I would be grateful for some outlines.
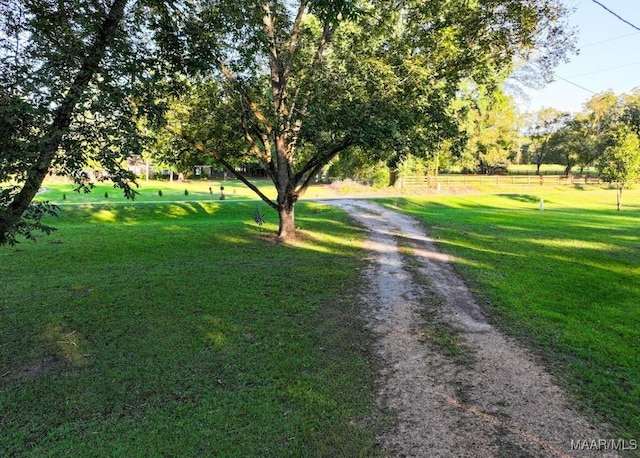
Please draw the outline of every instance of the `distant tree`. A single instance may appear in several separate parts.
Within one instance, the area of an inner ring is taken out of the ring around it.
[[[348,154],[338,155],[330,164],[327,171],[330,178],[342,180],[347,179],[352,179],[358,182],[379,188],[388,186],[390,178],[389,175],[389,168],[384,161],[371,162],[371,154],[359,147],[354,147]]]
[[[608,138],[608,133],[612,127],[620,120],[621,111],[620,99],[613,92],[609,91],[595,95],[585,103],[585,109],[575,117],[575,121],[572,127],[575,133],[582,137],[582,143],[578,157],[578,163],[582,169],[587,166],[596,164],[599,157],[603,154]]]
[[[530,140],[528,151],[529,160],[536,165],[536,173],[540,174],[541,165],[546,162],[553,155],[554,147],[552,140],[554,134],[564,127],[569,118],[568,114],[552,108],[544,108],[535,113],[533,121],[530,124],[528,131],[528,136]]]
[[[498,89],[490,90],[481,86],[476,86],[464,96],[460,97],[460,102],[462,106],[466,105],[466,115],[459,124],[465,140],[462,147],[461,163],[464,169],[475,172],[492,174],[506,169],[510,163],[510,159],[516,150],[518,119],[515,105],[511,98]]]
[[[640,136],[640,87],[634,89],[631,93],[622,96],[623,102],[623,109],[621,117],[621,121],[628,125],[635,132]]]
[[[617,189],[617,209],[621,211],[623,190],[631,183],[638,181],[640,177],[640,139],[637,134],[633,129],[626,125],[622,124],[615,128],[609,133],[603,153],[599,161],[599,166],[601,177],[604,181],[615,184]]]
[[[584,149],[587,147],[582,130],[582,124],[575,119],[569,118],[565,125],[551,135],[547,144],[548,154],[547,159],[551,162],[564,165],[565,169],[564,174],[568,176],[572,170],[579,162],[581,157],[585,156]]]

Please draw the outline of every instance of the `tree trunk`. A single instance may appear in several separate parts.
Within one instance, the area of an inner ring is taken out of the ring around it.
[[[42,149],[20,191],[12,201],[5,221],[0,223],[0,243],[4,242],[6,232],[20,220],[32,201],[46,176],[64,135],[68,132],[76,107],[94,74],[99,70],[101,61],[114,38],[115,32],[123,17],[125,6],[129,0],[114,0],[109,12],[97,33],[92,46],[88,49],[82,65],[74,79],[71,83],[67,94],[53,114],[52,123],[44,140]]]
[[[619,211],[621,210],[622,202],[622,198],[623,188],[621,187],[618,188],[617,197],[617,210]]]
[[[397,168],[393,167],[389,167],[389,181],[388,186],[391,187],[395,187],[398,181],[399,175]]]
[[[278,240],[285,241],[295,239],[296,235],[295,227],[294,208],[294,204],[290,205],[281,205],[278,210],[279,216],[279,223]]]

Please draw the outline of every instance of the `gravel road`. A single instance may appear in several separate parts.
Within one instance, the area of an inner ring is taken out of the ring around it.
[[[605,432],[599,431],[571,408],[565,395],[548,374],[526,350],[494,328],[465,285],[451,268],[451,259],[438,251],[421,224],[411,218],[369,202],[353,200],[337,200],[325,202],[348,211],[354,221],[368,230],[367,249],[371,260],[368,272],[369,289],[363,300],[370,305],[367,319],[377,338],[377,349],[383,366],[379,374],[379,401],[394,413],[397,420],[394,427],[379,439],[385,454],[396,457],[612,457],[618,455],[610,450],[572,449],[581,444],[611,437]]]

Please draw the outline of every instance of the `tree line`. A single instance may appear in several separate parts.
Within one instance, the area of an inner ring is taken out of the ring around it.
[[[623,189],[640,178],[640,87],[628,94],[617,95],[610,91],[595,95],[585,103],[582,111],[577,113],[567,113],[552,109],[544,109],[531,116],[528,131],[528,137],[524,149],[531,161],[537,165],[538,171],[542,163],[554,163],[564,165],[567,176],[577,167],[580,173],[588,166],[595,166],[599,169],[602,179],[615,184],[618,191],[617,206],[621,208]]]

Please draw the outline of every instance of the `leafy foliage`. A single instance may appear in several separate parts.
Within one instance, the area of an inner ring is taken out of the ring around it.
[[[0,202],[0,244],[7,241],[5,236],[26,212],[44,177],[51,170],[74,177],[80,190],[89,191],[88,176],[81,172],[89,161],[93,161],[109,173],[110,178],[130,199],[134,197],[134,176],[123,168],[123,161],[129,156],[140,152],[144,139],[138,134],[137,121],[141,116],[156,121],[162,108],[155,102],[152,88],[162,83],[162,76],[150,30],[157,26],[157,15],[167,11],[162,1],[113,0],[105,3],[76,0],[61,2],[50,0],[20,0],[0,5],[0,177],[0,182],[11,181],[21,187],[18,193],[14,189],[2,194]],[[31,214],[38,218],[39,211]],[[29,224],[23,227],[38,228]]]
[[[637,181],[640,177],[640,139],[636,133],[630,127],[623,124],[615,128],[609,135],[606,148],[599,162],[599,167],[602,179],[608,182],[615,182],[618,190],[618,198],[617,205],[619,210],[621,210],[623,189],[631,183]]]
[[[47,201],[43,202],[32,202],[19,220],[13,222],[6,231],[4,235],[6,244],[12,246],[20,242],[20,238],[23,237],[29,240],[36,240],[35,232],[40,232],[48,235],[56,229],[54,227],[44,224],[42,221],[45,216],[57,216],[58,207],[50,202]],[[9,186],[0,189],[0,202],[11,201],[18,190],[18,186]],[[0,219],[11,221],[11,215],[5,214],[6,210],[0,206]]]
[[[527,59],[536,47],[550,67],[572,47],[561,26],[565,8],[556,0],[495,0],[487,2],[450,1],[380,0],[372,2],[343,1],[257,2],[222,1],[197,3],[187,16],[176,21],[176,41],[184,43],[185,68],[194,86],[190,95],[177,101],[182,110],[173,130],[193,148],[229,165],[251,156],[263,166],[278,192],[277,202],[260,196],[281,214],[280,237],[293,235],[293,205],[319,171],[338,155],[356,147],[370,155],[372,162],[398,163],[410,153],[428,156],[444,139],[457,137],[458,131],[450,106],[462,82],[470,80],[492,89],[509,74],[516,59]]]
[[[462,149],[461,160],[463,170],[475,172],[492,174],[505,171],[515,150],[516,128],[518,123],[515,111],[515,107],[510,98],[499,89],[489,92],[481,86],[467,92],[459,103],[466,104],[465,115],[460,124],[466,141]]]
[[[574,115],[559,112],[553,109],[544,109],[537,113],[529,128],[529,160],[539,166],[543,163],[563,163],[566,167],[564,172],[568,175],[574,166],[580,166],[581,170],[586,166],[602,163],[606,148],[610,147],[613,138],[617,138],[620,128],[629,129],[640,135],[640,95],[637,90],[629,94],[617,95],[610,91],[595,95],[585,103],[583,111]]]

